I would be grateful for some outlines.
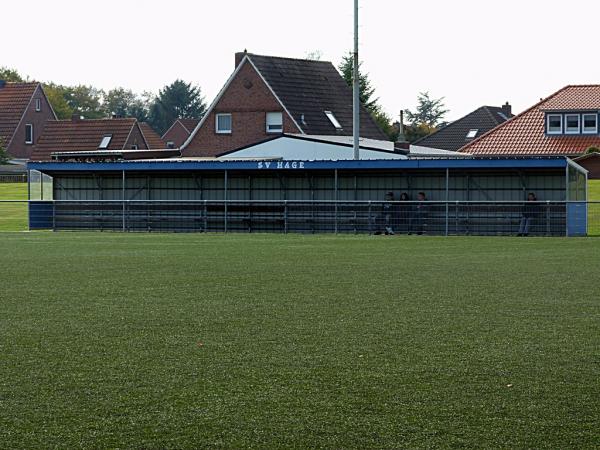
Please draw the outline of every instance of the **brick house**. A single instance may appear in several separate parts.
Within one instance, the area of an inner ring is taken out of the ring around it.
[[[513,117],[511,105],[507,103],[500,107],[490,106],[483,106],[463,117],[442,127],[433,133],[414,142],[413,145],[450,151],[459,151],[463,146]]]
[[[37,82],[6,82],[0,79],[0,139],[6,151],[14,159],[29,159],[37,146],[45,124],[49,120],[55,120],[56,116],[44,92],[42,85]]]
[[[79,152],[93,152],[97,153],[121,150],[160,150],[165,148],[164,144],[158,135],[146,124],[138,122],[135,118],[120,118],[87,120],[76,115],[70,120],[52,120],[48,121],[40,138],[31,159],[35,161],[44,161],[51,160],[54,153]]]
[[[573,158],[579,157],[591,146],[600,147],[600,85],[571,85],[563,88],[526,110],[463,146],[460,151],[476,156],[565,156]]]
[[[235,70],[190,136],[181,148],[183,156],[213,156],[272,138],[284,133],[312,136],[352,136],[352,91],[331,62],[315,61],[256,55],[243,52],[235,54]],[[362,106],[360,137],[379,140],[389,140],[366,109]]]
[[[165,143],[167,148],[180,148],[190,136],[200,121],[199,119],[177,119],[165,133],[163,134],[162,139]]]

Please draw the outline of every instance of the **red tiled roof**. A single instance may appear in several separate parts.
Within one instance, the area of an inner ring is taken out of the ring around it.
[[[83,120],[54,120],[48,121],[30,160],[50,160],[52,152],[87,151],[97,151],[104,135],[113,135],[107,150],[123,150],[128,138],[137,121],[133,118],[120,118],[118,119]]]
[[[189,132],[190,133],[192,133],[200,121],[199,119],[178,119],[181,123]]]
[[[29,83],[17,83],[7,82],[4,86],[0,88],[0,137],[5,147],[9,144],[16,129],[39,83],[35,82]]]
[[[139,122],[140,129],[148,145],[149,149],[166,149],[166,145],[159,135],[152,129],[150,125],[145,122]]]
[[[600,85],[576,85],[567,86],[520,114],[495,128],[469,144],[462,147],[460,151],[478,156],[547,155],[561,155],[568,156],[582,154],[589,146],[600,146],[600,135],[574,135],[546,136],[545,131],[545,111],[554,110],[576,111],[581,110],[600,110]]]

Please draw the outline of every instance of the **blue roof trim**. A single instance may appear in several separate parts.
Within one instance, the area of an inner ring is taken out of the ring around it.
[[[27,166],[28,170],[36,170],[44,172],[67,171],[99,172],[108,171],[174,171],[255,170],[315,170],[406,169],[514,169],[539,168],[565,168],[568,163],[566,158],[561,157],[553,158],[521,158],[475,159],[423,159],[401,160],[364,160],[358,161],[350,160],[328,161],[179,161],[167,162],[163,161],[151,162],[147,161],[141,162],[130,161],[114,162],[81,163],[77,162],[29,162]]]

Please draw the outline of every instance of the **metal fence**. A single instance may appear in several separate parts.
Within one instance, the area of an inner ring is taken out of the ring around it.
[[[23,173],[19,174],[0,174],[0,183],[26,183],[28,179],[26,173]]]
[[[123,231],[130,232],[226,232],[249,233],[332,233],[387,234],[464,235],[509,235],[526,234],[534,236],[600,235],[600,202],[378,202],[292,201],[105,201],[31,201],[29,205],[29,222],[31,229]],[[0,202],[0,230],[3,222],[2,211],[8,208],[23,213],[24,202]]]

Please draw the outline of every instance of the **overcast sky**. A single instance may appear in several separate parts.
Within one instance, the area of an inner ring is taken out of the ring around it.
[[[303,58],[310,51],[322,51],[322,59],[333,61],[336,65],[353,44],[353,0],[253,0],[206,1],[160,0],[135,1],[131,0],[30,0],[3,3],[1,9],[0,66],[8,66],[41,81],[52,81],[63,84],[89,84],[106,89],[121,86],[140,92],[146,90],[155,91],[179,77],[200,85],[209,104],[233,70],[234,53],[246,48],[252,53]],[[600,82],[600,67],[596,45],[600,4],[597,0],[506,0],[499,2],[480,0],[431,0],[425,1],[361,0],[360,15],[361,58],[385,110],[396,117],[400,109],[414,108],[419,91],[429,91],[435,97],[444,97],[450,112],[447,119],[454,120],[482,105],[498,105],[510,100],[515,111],[520,111],[567,84]]]

